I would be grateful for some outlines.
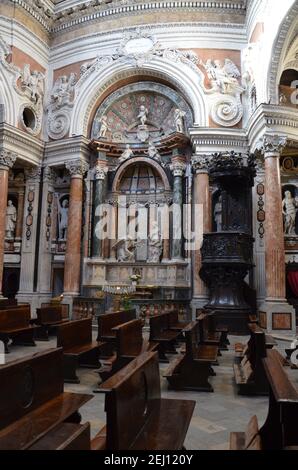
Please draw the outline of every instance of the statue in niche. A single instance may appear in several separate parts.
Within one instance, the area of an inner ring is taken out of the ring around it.
[[[177,132],[182,133],[183,133],[184,129],[184,123],[183,121],[186,114],[185,112],[177,108],[174,113],[174,118],[176,129]]]
[[[284,198],[282,202],[282,208],[284,217],[285,231],[284,229],[285,234],[290,235],[296,235],[295,228],[296,210],[297,204],[296,200],[293,198],[291,192],[287,189],[284,194]]]
[[[105,138],[108,130],[108,126],[107,117],[108,116],[104,115],[102,117],[98,119],[98,121],[100,124],[100,128],[98,136],[98,138]]]
[[[114,244],[112,248],[118,250],[118,261],[122,262],[135,261],[135,254],[136,242],[129,238],[125,239],[118,240],[115,244]]]
[[[6,238],[10,239],[14,238],[15,228],[16,227],[17,213],[16,209],[11,200],[9,200],[8,203],[6,211],[6,228],[5,230],[6,234]]]
[[[131,149],[129,144],[126,144],[126,148],[125,149],[121,155],[118,161],[119,162],[125,161],[127,159],[133,156],[133,152],[132,149]]]
[[[139,113],[137,117],[137,119],[139,119],[142,126],[145,126],[147,121],[148,109],[143,105],[141,105],[139,109]]]
[[[216,231],[218,232],[222,231],[222,196],[220,195],[214,207],[214,218],[216,225]]]
[[[156,221],[154,221],[151,228],[149,236],[149,251],[148,262],[159,263],[162,251],[162,242],[158,224]]]
[[[76,73],[71,73],[69,77],[65,75],[59,77],[56,81],[52,90],[51,95],[51,101],[57,109],[64,105],[68,105],[71,104],[71,98],[73,93],[76,80]]]
[[[58,200],[58,218],[59,236],[59,240],[66,240],[67,238],[68,219],[68,215],[69,205],[68,199],[63,199],[62,203],[60,204],[59,198]]]
[[[149,157],[155,159],[160,160],[160,155],[158,151],[152,142],[149,142],[147,153]]]
[[[25,64],[21,77],[21,86],[29,91],[30,95],[30,99],[36,104],[42,101],[44,94],[44,75],[40,72],[35,70],[31,72],[29,64]]]

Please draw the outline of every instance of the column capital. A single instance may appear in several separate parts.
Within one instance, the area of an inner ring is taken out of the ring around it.
[[[0,152],[0,169],[4,169],[8,170],[12,168],[16,160],[17,156],[15,153],[1,149]]]
[[[57,175],[56,174],[55,170],[51,167],[50,166],[46,166],[44,167],[43,176],[43,181],[46,183],[54,184],[56,180]]]
[[[211,164],[212,161],[211,156],[203,155],[194,155],[191,160],[191,162],[192,168],[195,174],[206,173],[207,173],[208,175]]]
[[[279,157],[284,147],[286,146],[287,142],[287,136],[285,135],[276,134],[272,133],[265,133],[263,137],[263,141],[262,152],[264,154],[264,158],[276,156],[277,157]]]
[[[40,166],[36,166],[36,167],[27,168],[24,170],[25,176],[26,181],[28,181],[32,183],[38,182],[40,181],[41,173],[41,168]]]
[[[94,173],[94,179],[97,180],[105,180],[105,178],[107,174],[109,169],[107,165],[106,166],[106,161],[101,160],[97,160],[97,161],[93,169]]]
[[[184,175],[186,168],[186,164],[184,160],[185,159],[177,158],[173,158],[171,163],[169,166],[169,167],[172,172],[174,177],[177,176],[181,177]]]
[[[89,170],[89,164],[83,160],[79,158],[77,159],[70,160],[65,163],[66,170],[67,169],[68,170],[72,178],[73,177],[83,177],[85,173]]]

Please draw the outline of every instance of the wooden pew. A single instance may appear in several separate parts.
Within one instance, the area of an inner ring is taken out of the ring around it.
[[[132,320],[136,319],[136,309],[131,309],[129,310],[122,310],[110,313],[103,314],[98,316],[98,332],[97,341],[101,341],[106,343],[105,349],[102,354],[102,357],[107,357],[111,356],[112,352],[115,347],[116,337],[116,332],[112,331],[114,327]]]
[[[34,321],[39,327],[34,338],[40,341],[49,341],[49,334],[55,330],[57,326],[65,323],[69,322],[69,318],[65,318],[63,314],[63,310],[62,305],[51,305],[53,306],[37,308],[36,311],[37,317]]]
[[[162,313],[164,314],[155,315],[149,318],[150,330],[150,335],[149,340],[153,343],[159,343],[157,348],[160,362],[168,363],[169,361],[166,355],[167,352],[174,354],[176,354],[175,343],[181,333],[178,331],[173,331],[169,329],[169,313]]]
[[[106,425],[95,437],[92,441],[91,447],[94,451],[98,449],[113,450],[178,450],[182,449],[195,405],[195,401],[175,399],[161,399],[159,367],[157,353],[151,352],[142,354],[135,359],[100,386],[105,395]]]
[[[244,351],[242,358],[237,357],[235,358],[234,369],[235,380],[238,390],[238,394],[243,395],[268,395],[268,382],[264,372],[264,369],[262,359],[266,357],[267,350],[265,340],[265,332],[255,324],[249,324],[250,334],[250,338]]]
[[[228,337],[228,328],[224,326],[217,326],[215,320],[215,315],[213,311],[208,312],[201,309],[196,309],[196,317],[200,324],[200,330],[201,342],[204,344],[211,344],[219,346],[219,350],[228,350],[228,346],[230,343]]]
[[[292,449],[298,446],[298,435],[297,431],[298,413],[298,389],[292,384],[287,375],[280,360],[281,357],[277,350],[267,350],[267,357],[263,358],[263,363],[264,369],[269,386],[269,408],[267,418],[263,426],[259,429],[258,423],[256,417],[252,419],[246,433],[232,433],[230,437],[230,450],[245,450],[249,441],[255,442],[255,449],[264,450],[281,450]]]
[[[63,392],[63,362],[62,349],[51,349],[44,352],[35,354],[7,364],[0,367],[0,450],[14,450],[29,449],[36,446],[46,449],[47,448],[54,449],[56,444],[60,447],[77,439],[81,429],[80,422],[81,418],[78,409],[91,399],[92,395]],[[59,446],[57,439],[58,431],[60,436]],[[63,436],[67,438],[67,442],[63,441]],[[72,423],[71,430],[67,423]]]
[[[0,340],[4,342],[5,348],[5,352],[9,353],[8,343],[11,338],[12,340],[12,345],[36,346],[33,338],[35,331],[37,327],[30,324],[30,320],[31,316],[30,311],[30,306],[28,305],[21,308],[17,307],[16,309],[0,310]]]
[[[4,310],[8,308],[8,307],[12,307],[17,305],[17,300],[15,299],[0,299],[0,310]]]
[[[156,349],[158,345],[157,343],[150,343],[150,341],[143,339],[142,331],[143,325],[142,319],[135,319],[113,328],[112,331],[116,333],[116,353],[111,359],[98,370],[100,376],[102,381],[106,380],[129,363],[136,357],[146,351],[152,351]]]
[[[213,392],[213,388],[209,382],[208,377],[215,374],[212,368],[212,364],[217,361],[218,347],[211,345],[198,345],[198,322],[191,322],[183,331],[185,336],[186,348],[186,353],[178,356],[171,364],[163,376],[167,378],[169,384],[168,388],[175,390],[189,390]]]
[[[81,383],[76,373],[77,367],[98,368],[99,364],[99,358],[100,348],[103,343],[92,340],[92,318],[90,317],[85,319],[68,322],[57,327],[57,347],[63,347],[64,379],[64,381],[70,383]]]

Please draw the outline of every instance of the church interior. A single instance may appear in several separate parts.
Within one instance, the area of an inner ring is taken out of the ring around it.
[[[0,450],[194,451],[199,450],[298,450],[298,8],[298,0],[157,1],[148,0],[0,0]]]

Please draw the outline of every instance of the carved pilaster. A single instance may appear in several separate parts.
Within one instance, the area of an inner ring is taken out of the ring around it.
[[[25,178],[27,182],[32,183],[38,183],[40,182],[41,174],[41,168],[42,167],[39,166],[30,168],[24,170],[25,174]]]
[[[44,166],[43,177],[43,182],[45,183],[49,183],[47,184],[52,185],[55,183],[57,175],[54,169],[48,166],[46,166],[45,168]]]

